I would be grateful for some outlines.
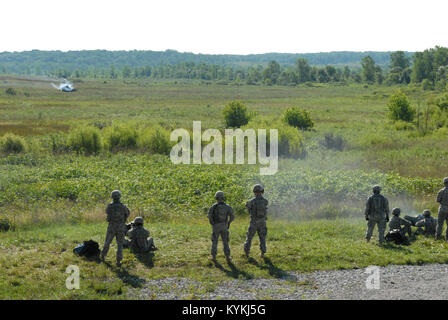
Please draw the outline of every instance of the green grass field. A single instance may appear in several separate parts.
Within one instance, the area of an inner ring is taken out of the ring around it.
[[[190,219],[152,223],[148,226],[159,249],[154,254],[135,255],[128,250],[124,250],[123,268],[115,268],[115,245],[111,248],[105,264],[80,258],[71,253],[74,246],[85,239],[91,239],[103,243],[106,224],[102,223],[51,226],[30,230],[0,234],[1,247],[0,266],[3,271],[0,275],[0,299],[117,299],[126,298],[126,292],[132,288],[139,288],[145,279],[157,279],[167,277],[184,277],[205,282],[212,291],[214,285],[229,279],[282,278],[286,271],[308,272],[318,270],[349,268],[362,268],[371,265],[383,266],[389,264],[420,264],[433,262],[448,263],[448,247],[447,243],[420,237],[409,246],[388,245],[381,247],[375,245],[376,239],[367,245],[361,238],[365,230],[365,223],[361,220],[318,220],[293,224],[283,221],[268,221],[268,252],[264,260],[258,257],[258,240],[254,239],[250,260],[244,257],[242,247],[248,222],[246,218],[238,218],[231,227],[231,245],[233,264],[228,264],[224,258],[221,242],[218,248],[218,264],[214,264],[209,257],[211,228],[204,220]],[[65,288],[66,268],[70,265],[77,265],[80,269],[80,289],[70,291]],[[157,300],[157,290],[153,297]]]
[[[139,285],[139,279],[171,277],[187,277],[213,283],[233,278],[280,277],[284,271],[308,272],[313,270],[362,267],[373,265],[447,262],[446,243],[420,238],[407,247],[391,246],[381,247],[363,242],[366,222],[362,219],[365,201],[373,184],[380,183],[392,207],[401,206],[403,215],[420,213],[426,207],[437,213],[436,193],[442,186],[441,179],[447,175],[448,129],[439,127],[443,115],[432,113],[425,125],[429,130],[399,130],[386,118],[388,98],[398,87],[352,85],[346,86],[325,85],[289,87],[230,86],[209,82],[172,81],[168,82],[82,80],[74,84],[79,90],[70,94],[58,92],[47,83],[32,83],[4,79],[0,83],[0,134],[13,133],[24,138],[28,147],[21,154],[1,154],[0,159],[0,222],[9,224],[14,230],[0,233],[0,265],[0,299],[92,298],[96,299],[123,298],[128,289]],[[201,120],[204,128],[224,128],[222,109],[231,100],[241,100],[254,115],[252,125],[263,121],[277,125],[284,108],[298,106],[308,109],[315,124],[312,131],[298,132],[307,155],[298,159],[281,156],[277,175],[260,177],[257,165],[173,165],[167,155],[154,154],[138,148],[114,151],[104,148],[96,155],[83,155],[54,147],[54,141],[64,141],[78,127],[96,128],[103,139],[116,124],[140,129],[161,127],[168,131],[177,128],[191,129],[193,120]],[[126,250],[123,270],[114,267],[114,249],[109,254],[109,265],[79,259],[71,251],[78,242],[90,239],[103,243],[106,229],[104,209],[112,189],[120,189],[133,217],[143,215],[159,249],[154,256],[136,257]],[[268,260],[248,260],[241,257],[248,220],[243,205],[251,195],[252,184],[264,183],[270,204]],[[210,229],[206,216],[207,208],[214,202],[213,195],[218,188],[226,192],[227,202],[235,208],[238,217],[231,230],[231,244],[234,266],[227,265],[221,254],[219,267],[209,261]],[[65,269],[70,263],[81,267],[81,290],[69,291],[65,288]],[[423,110],[433,93],[409,86],[402,88],[409,96],[413,105]],[[346,141],[342,152],[323,145],[324,137],[329,131]],[[16,95],[6,95],[6,88],[14,88]]]

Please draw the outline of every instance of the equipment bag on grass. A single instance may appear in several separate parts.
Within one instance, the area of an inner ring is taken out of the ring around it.
[[[73,251],[76,254],[80,256],[91,257],[97,256],[100,254],[99,245],[98,243],[92,240],[88,240],[90,241],[85,241],[74,248]]]
[[[402,235],[399,229],[393,229],[388,232],[385,238],[387,240],[385,241],[390,241],[395,243],[396,244],[407,244],[407,242],[408,242],[406,237]]]

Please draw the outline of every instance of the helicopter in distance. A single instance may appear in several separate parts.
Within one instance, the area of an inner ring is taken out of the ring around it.
[[[74,88],[72,83],[71,83],[66,79],[64,79],[64,82],[59,84],[59,86],[58,86],[53,83],[52,82],[52,86],[56,89],[57,89],[63,92],[72,92],[76,91],[76,88]]]

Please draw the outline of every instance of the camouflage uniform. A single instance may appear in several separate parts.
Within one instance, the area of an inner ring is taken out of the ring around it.
[[[403,237],[408,233],[409,236],[411,236],[411,226],[412,224],[408,221],[398,216],[400,212],[398,208],[394,208],[392,212],[394,215],[390,221],[389,224],[389,229],[391,230],[398,229]]]
[[[131,229],[126,232],[126,235],[131,239],[126,241],[126,245],[130,247],[132,250],[144,252],[152,251],[158,249],[154,245],[153,237],[148,239],[150,233],[147,229],[143,227],[143,217],[137,217],[134,219],[134,223]]]
[[[104,260],[108,252],[111,243],[114,237],[116,237],[117,245],[117,251],[116,258],[117,264],[120,264],[123,257],[123,253],[122,253],[125,234],[126,228],[126,221],[130,214],[130,212],[128,208],[120,202],[121,193],[117,190],[112,192],[113,202],[108,205],[106,211],[107,216],[107,220],[109,223],[106,235],[106,239],[101,254],[101,258]]]
[[[365,237],[368,242],[372,235],[375,225],[378,225],[379,241],[380,244],[384,242],[384,235],[386,228],[386,224],[389,219],[389,207],[388,200],[384,196],[379,193],[381,189],[379,186],[374,186],[374,194],[369,197],[366,203],[365,216],[368,221],[367,225],[367,229]]]
[[[222,240],[224,249],[224,253],[227,259],[231,258],[230,257],[229,236],[228,228],[235,217],[234,214],[234,210],[228,205],[224,201],[224,193],[221,191],[217,191],[215,195],[216,203],[211,206],[208,212],[208,218],[211,225],[213,229],[211,239],[212,241],[211,254],[214,260],[217,254],[217,249],[219,237],[220,235]]]
[[[448,178],[444,179],[445,188],[441,189],[438,194],[437,197],[437,202],[440,203],[438,214],[437,224],[436,231],[436,239],[440,238],[442,233],[443,227],[445,221],[448,220],[448,187],[447,189],[448,182]],[[446,234],[446,238],[448,241],[448,229],[447,227]],[[448,221],[447,224],[448,226]]]
[[[255,233],[258,233],[260,244],[260,249],[262,256],[266,251],[266,244],[267,228],[266,224],[267,216],[268,204],[268,200],[264,198],[261,194],[264,191],[261,185],[256,185],[253,190],[260,190],[259,195],[249,200],[246,204],[246,208],[248,209],[250,216],[250,224],[247,233],[246,239],[244,245],[244,250],[247,256],[249,255],[251,247],[251,243]]]
[[[416,222],[415,226],[418,227],[418,228],[416,232],[418,234],[430,235],[434,236],[436,233],[437,219],[433,218],[433,217],[429,215],[431,214],[427,215],[422,219]]]

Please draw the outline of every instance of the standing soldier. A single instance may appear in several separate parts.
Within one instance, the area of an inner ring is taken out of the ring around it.
[[[117,266],[121,266],[121,261],[123,257],[122,250],[123,252],[123,246],[126,228],[126,221],[130,214],[129,210],[120,200],[121,196],[121,192],[115,189],[111,194],[113,202],[108,205],[106,211],[107,216],[107,220],[109,223],[106,235],[106,239],[101,254],[101,259],[104,261],[109,249],[110,244],[115,236],[116,237],[117,245],[117,249],[116,258]]]
[[[209,221],[213,228],[212,235],[212,242],[211,253],[213,261],[216,261],[217,249],[218,244],[219,236],[221,236],[223,244],[224,249],[224,253],[227,261],[230,261],[229,232],[230,223],[234,220],[234,210],[228,205],[224,201],[224,192],[218,190],[215,195],[216,203],[211,206],[208,213],[208,217]]]
[[[426,209],[423,212],[423,216],[424,218],[416,222],[415,225],[418,229],[416,230],[416,234],[430,235],[433,236],[436,234],[437,219],[433,218],[431,214],[430,210]]]
[[[389,222],[389,207],[388,200],[384,196],[380,194],[382,188],[376,184],[373,188],[373,195],[370,196],[366,202],[365,217],[368,222],[367,225],[367,230],[365,238],[369,242],[376,224],[378,226],[379,240],[380,245],[384,242],[384,235],[386,227],[386,223]]]
[[[400,214],[401,212],[400,208],[394,208],[392,211],[393,216],[389,223],[389,229],[391,230],[396,229],[400,230],[400,233],[404,239],[405,236],[407,232],[410,237],[411,235],[411,228],[412,224],[408,221],[402,218],[400,218]]]
[[[249,257],[252,239],[257,232],[259,237],[260,243],[261,257],[263,258],[266,251],[266,242],[267,228],[266,226],[268,201],[263,197],[264,189],[262,185],[257,184],[253,187],[253,191],[256,196],[245,203],[250,215],[250,224],[247,233],[246,240],[244,244],[244,250],[247,257]]]
[[[438,212],[437,226],[436,229],[436,239],[440,239],[443,229],[444,223],[448,218],[448,177],[445,177],[443,180],[445,187],[439,191],[436,201],[440,204]],[[446,240],[448,240],[448,229],[447,227],[446,236]],[[447,225],[448,227],[448,222]]]

